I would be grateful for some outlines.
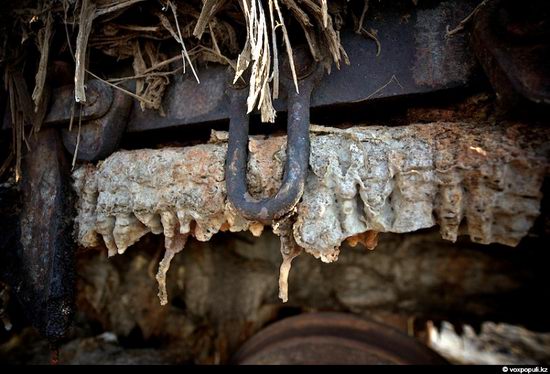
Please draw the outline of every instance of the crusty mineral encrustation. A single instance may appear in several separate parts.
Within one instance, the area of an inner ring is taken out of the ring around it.
[[[375,232],[404,233],[439,225],[442,237],[455,242],[458,235],[467,234],[475,243],[503,243],[514,247],[526,235],[539,214],[542,184],[549,167],[549,128],[518,124],[454,123],[433,123],[394,127],[352,127],[347,130],[312,126],[310,168],[304,194],[290,219],[286,235],[302,249],[325,262],[336,261],[343,240],[375,242]],[[97,165],[84,165],[74,172],[75,188],[78,194],[76,231],[79,244],[85,247],[98,246],[100,234],[111,255],[123,252],[147,233],[164,234],[166,251],[157,276],[161,286],[160,297],[163,304],[167,301],[163,284],[171,258],[182,249],[189,234],[201,241],[206,241],[219,231],[250,231],[255,235],[261,235],[263,225],[240,217],[226,200],[224,169],[226,147],[224,133],[214,133],[212,143],[180,148],[147,149],[117,152]],[[252,137],[248,147],[250,151],[248,172],[249,192],[259,197],[267,197],[278,190],[285,158],[285,137]],[[291,263],[285,261],[281,271],[281,284],[285,285]],[[282,248],[283,255],[295,254],[295,250]]]
[[[438,352],[452,363],[463,365],[535,365],[548,360],[548,347],[550,343],[550,333],[543,333],[531,331],[523,327],[504,323],[484,322],[477,334],[473,327],[468,325],[461,326],[462,332],[458,334],[451,322],[443,321],[439,329],[435,327],[433,323],[429,322],[427,327],[428,335],[428,343],[430,347]]]

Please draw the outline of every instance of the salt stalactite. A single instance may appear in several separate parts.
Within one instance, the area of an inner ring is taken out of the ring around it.
[[[171,261],[176,254],[183,250],[187,240],[188,236],[187,234],[174,233],[174,235],[170,237],[165,237],[165,253],[163,258],[159,264],[159,268],[156,277],[159,287],[159,291],[158,296],[160,300],[160,305],[166,305],[168,302],[168,297],[166,289],[166,275],[168,270],[170,266]]]
[[[280,250],[282,257],[282,262],[280,267],[279,280],[279,298],[284,302],[288,302],[288,280],[293,259],[300,255],[302,252],[302,248],[298,246],[294,238],[292,230],[292,226],[294,222],[294,217],[292,216],[287,217],[280,221],[273,224],[273,231],[275,234],[280,236],[280,243],[281,245]]]
[[[510,124],[462,123],[435,123],[394,127],[353,127],[346,130],[312,126],[310,165],[303,196],[296,208],[291,227],[282,232],[284,261],[281,270],[281,294],[283,298],[291,259],[299,252],[293,242],[304,251],[327,263],[337,260],[341,244],[347,240],[374,248],[378,232],[406,233],[438,225],[443,239],[455,241],[459,235],[468,235],[475,243],[499,243],[515,247],[528,232],[539,214],[542,195],[541,188],[549,166],[550,127]],[[219,231],[250,231],[257,236],[262,232],[264,224],[247,220],[240,216],[226,199],[224,168],[227,134],[213,133],[212,143],[180,148],[146,149],[117,152],[96,165],[83,165],[73,173],[75,189],[78,195],[76,225],[77,242],[86,248],[101,245],[101,236],[110,256],[123,252],[147,233],[162,234],[166,237],[167,251],[157,277],[163,282],[171,259],[183,246],[184,238],[190,235],[200,241],[206,241]],[[251,137],[249,143],[248,184],[250,193],[257,198],[269,197],[279,189],[286,156],[286,137]],[[166,302],[165,287],[160,286],[161,299]]]
[[[283,259],[282,263],[280,267],[279,282],[279,297],[285,304],[288,300],[288,281],[289,275],[291,268],[292,262],[294,258],[301,254],[302,250],[299,246],[295,243],[289,246],[284,243],[281,238],[281,252]]]

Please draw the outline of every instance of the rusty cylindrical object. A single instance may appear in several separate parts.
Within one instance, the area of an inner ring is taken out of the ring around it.
[[[232,363],[237,364],[317,364],[321,365],[342,364],[445,364],[448,363],[436,353],[415,339],[401,333],[394,329],[375,322],[361,319],[352,315],[340,313],[310,313],[288,318],[273,324],[261,331],[244,344],[233,358]]]

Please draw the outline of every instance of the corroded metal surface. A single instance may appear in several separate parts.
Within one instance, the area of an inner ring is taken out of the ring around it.
[[[87,89],[88,101],[78,109],[74,102],[74,86],[68,86],[60,87],[53,92],[53,99],[44,123],[49,125],[62,124],[68,124],[72,117],[79,118],[84,121],[96,119],[105,115],[110,108],[113,102],[113,89],[98,80],[90,80],[87,84]]]
[[[87,84],[87,91],[89,94],[89,101],[81,106],[74,105],[74,86],[66,85],[57,88],[53,91],[51,103],[45,118],[43,124],[55,126],[68,125],[72,117],[75,124],[78,120],[85,121],[94,120],[103,116],[108,112],[113,103],[113,90],[107,85],[97,80],[90,80]],[[11,128],[12,124],[9,108],[7,108],[0,118],[3,118],[3,129]],[[1,101],[0,105],[5,105],[5,102]]]
[[[310,125],[310,104],[312,91],[321,79],[324,72],[322,66],[314,63],[308,52],[301,48],[298,57],[299,64],[298,69],[309,75],[300,77],[298,83],[299,92],[296,92],[288,67],[283,76],[283,83],[287,91],[288,103],[288,121],[287,130],[288,134],[287,157],[283,179],[280,187],[274,196],[258,200],[249,194],[246,180],[248,152],[247,151],[249,126],[249,119],[245,111],[248,94],[244,89],[231,89],[231,110],[227,157],[225,172],[227,193],[228,199],[239,214],[248,219],[269,223],[271,221],[282,217],[295,207],[303,193],[308,166],[310,151],[309,129]]]
[[[342,64],[339,69],[333,69],[324,78],[312,96],[311,108],[342,104],[359,103],[375,99],[426,93],[451,88],[462,87],[471,80],[476,64],[466,44],[464,34],[458,34],[451,38],[445,38],[445,30],[448,25],[456,25],[472,11],[474,1],[452,0],[441,2],[432,7],[425,8],[400,4],[378,13],[375,7],[369,10],[368,26],[376,31],[381,47],[379,52],[371,40],[348,30],[342,30],[342,43],[350,61],[349,65]],[[221,66],[210,66],[198,72],[202,83],[198,84],[192,74],[176,77],[168,89],[162,104],[166,115],[153,110],[141,111],[136,101],[128,125],[128,132],[134,132],[222,120],[229,118],[230,106],[225,94],[226,88],[226,68]],[[287,111],[286,97],[282,97],[274,102],[276,111]]]
[[[18,231],[20,242],[16,246],[7,248],[3,256],[4,264],[7,268],[7,278],[17,298],[24,308],[26,316],[43,335],[52,340],[60,338],[66,333],[73,312],[74,282],[74,245],[71,239],[72,213],[72,204],[68,170],[60,137],[56,129],[44,129],[31,138],[32,152],[27,153],[23,163],[23,177],[21,187],[22,200]]]
[[[125,130],[133,99],[124,93],[117,90],[116,92],[109,92],[112,96],[112,104],[109,110],[102,116],[80,124],[78,108],[75,115],[76,119],[71,130],[66,128],[62,130],[63,142],[67,150],[72,154],[77,153],[76,159],[86,161],[95,161],[107,157],[116,149]]]
[[[311,313],[285,319],[269,326],[250,339],[234,356],[233,363],[242,365],[255,364],[311,364],[320,365],[343,364],[446,364],[445,360],[413,338],[405,335],[389,327],[370,321],[361,319],[351,315],[340,313]]]

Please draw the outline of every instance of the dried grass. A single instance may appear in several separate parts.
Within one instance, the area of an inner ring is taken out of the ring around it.
[[[132,58],[136,85],[136,95],[144,99],[140,101],[142,109],[162,109],[160,103],[170,76],[181,69],[167,70],[164,61],[175,63],[173,59],[162,54],[154,46],[158,41],[175,40],[182,48],[182,66],[184,73],[189,66],[198,83],[200,79],[193,61],[214,61],[234,67],[236,81],[246,69],[250,68],[248,111],[260,110],[263,121],[272,122],[276,116],[271,101],[279,96],[279,67],[280,59],[278,46],[281,39],[290,64],[296,91],[298,87],[291,42],[285,19],[294,18],[303,29],[312,54],[317,61],[329,57],[338,65],[346,57],[341,47],[338,32],[334,29],[327,0],[257,0],[187,0],[164,0],[159,3],[140,0],[63,0],[60,7],[44,1],[33,16],[45,19],[44,26],[37,35],[38,48],[41,56],[32,98],[37,112],[42,101],[47,72],[54,19],[63,19],[68,48],[73,55],[72,32],[77,28],[76,44],[74,48],[75,72],[75,101],[85,103],[86,99],[85,85],[88,67],[87,59],[91,48],[121,59]],[[157,17],[159,23],[151,24],[129,24],[123,13],[140,6]],[[239,47],[238,36],[244,25],[246,38],[235,61],[235,53]],[[192,56],[186,43],[197,49]],[[58,12],[63,17],[53,18]]]
[[[263,122],[273,122],[276,114],[272,104],[273,99],[279,97],[279,67],[280,59],[278,45],[281,39],[289,62],[296,91],[298,87],[290,35],[285,23],[285,17],[292,16],[302,27],[314,58],[319,61],[329,58],[338,66],[343,59],[347,63],[347,57],[341,46],[338,32],[334,29],[327,0],[302,0],[299,4],[294,0],[203,0],[198,11],[193,1],[164,1],[162,9],[152,9],[159,22],[154,25],[138,25],[118,24],[116,16],[95,21],[99,17],[122,11],[141,1],[132,0],[122,1],[111,0],[104,4],[93,5],[92,0],[82,0],[78,19],[72,20],[79,25],[76,53],[75,99],[80,102],[85,101],[84,80],[87,46],[121,58],[133,57],[134,78],[136,82],[136,95],[145,99],[140,101],[142,109],[162,109],[160,105],[166,87],[169,83],[169,76],[189,67],[196,80],[201,82],[193,61],[213,61],[231,66],[235,69],[235,81],[241,77],[245,70],[250,69],[249,92],[247,111],[259,110]],[[160,40],[167,40],[168,36],[181,45],[182,69],[178,68],[167,71],[165,66],[177,62],[171,57],[151,53],[153,42]],[[246,39],[235,62],[233,53],[238,47],[238,33],[243,20],[246,33]],[[92,31],[93,22],[101,23],[102,32]],[[196,49],[194,54],[190,53],[187,43]],[[239,7],[240,15],[234,10],[237,2]],[[324,61],[328,69],[331,64]]]
[[[51,63],[60,53],[58,46],[61,42],[74,61],[75,103],[86,103],[86,81],[90,78],[101,79],[139,101],[142,110],[162,110],[162,100],[172,76],[189,68],[197,81],[201,82],[199,65],[212,62],[228,65],[235,71],[234,81],[242,77],[246,69],[250,72],[247,112],[259,110],[263,122],[274,122],[276,114],[272,101],[279,97],[280,64],[283,59],[289,60],[294,87],[298,90],[292,40],[300,38],[289,30],[301,30],[313,57],[330,71],[331,66],[349,62],[341,44],[339,30],[342,22],[336,12],[348,2],[344,0],[147,0],[40,0],[37,4],[29,0],[22,0],[12,10],[14,35],[21,40],[9,40],[12,47],[11,58],[2,51],[5,84],[11,109],[14,135],[13,152],[16,156],[16,172],[19,178],[22,146],[31,132],[25,133],[25,125],[33,125],[32,133],[38,131],[46,112],[50,90],[48,76]],[[109,75],[109,71],[91,72],[90,63],[96,65],[101,54],[121,60],[130,60],[133,73],[123,77]],[[35,45],[38,52],[32,95],[28,94],[25,79],[11,73],[27,68],[24,53],[29,44]],[[361,27],[368,4],[367,0],[360,24],[360,33],[376,39],[372,32]],[[135,80],[135,88],[130,91],[124,83]],[[176,44],[182,52],[174,54]]]

